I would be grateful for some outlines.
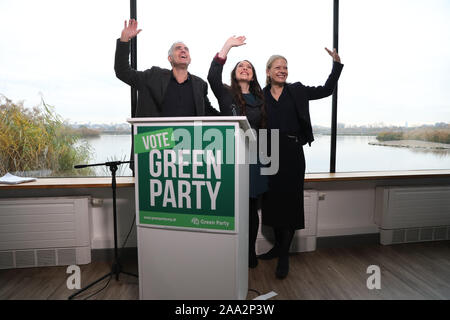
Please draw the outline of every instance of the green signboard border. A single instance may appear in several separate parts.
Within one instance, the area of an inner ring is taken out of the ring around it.
[[[237,231],[237,227],[235,224],[235,214],[231,217],[227,216],[216,216],[196,214],[187,214],[162,212],[139,210],[139,225],[147,227],[178,228],[179,229],[198,229],[206,231],[235,232]],[[150,131],[146,131],[139,133],[139,129],[161,127],[166,129],[154,131],[151,133],[165,131],[168,129],[175,129],[181,127],[196,127],[192,124],[172,125],[165,124],[154,124],[141,126],[137,125],[135,131],[135,137],[147,134]],[[217,124],[218,126],[232,128],[236,130],[235,125],[227,123],[228,124]],[[235,166],[234,173],[234,179],[236,184],[236,168]],[[136,164],[139,154],[135,153]],[[139,179],[137,179],[137,183],[139,184]]]

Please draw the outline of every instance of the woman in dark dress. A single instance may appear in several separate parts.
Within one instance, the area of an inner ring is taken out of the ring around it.
[[[258,130],[265,127],[265,123],[266,119],[263,93],[256,76],[253,65],[247,60],[239,61],[231,72],[231,87],[222,83],[222,77],[223,65],[225,64],[229,50],[233,47],[237,47],[245,44],[245,36],[237,37],[233,36],[226,41],[221,51],[217,53],[212,62],[208,75],[208,81],[214,94],[218,101],[220,109],[222,115],[231,116],[246,116],[252,129]],[[251,164],[249,169],[250,173],[249,226],[249,267],[253,268],[257,266],[257,260],[255,246],[259,226],[258,205],[258,197],[268,189],[267,176],[261,176],[260,171],[260,162],[256,164]]]
[[[267,126],[269,130],[279,129],[279,169],[278,173],[269,177],[269,191],[263,196],[262,213],[262,223],[272,227],[274,231],[275,241],[274,247],[268,252],[258,258],[265,260],[279,258],[276,270],[276,276],[281,279],[287,277],[289,270],[289,262],[288,255],[292,240],[296,230],[304,229],[304,207],[303,203],[304,197],[303,193],[305,168],[305,160],[303,150],[303,145],[314,141],[309,112],[309,101],[326,97],[332,94],[336,85],[343,67],[337,52],[326,49],[333,59],[333,68],[331,73],[324,85],[315,87],[306,86],[298,82],[290,84],[286,82],[288,74],[287,60],[283,57],[276,55],[269,58],[266,70],[267,78],[264,92],[267,114]]]

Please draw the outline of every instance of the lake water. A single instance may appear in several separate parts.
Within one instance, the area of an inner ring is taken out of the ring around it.
[[[430,169],[450,169],[450,151],[432,151],[426,150],[383,146],[369,145],[369,142],[376,141],[376,136],[337,136],[336,172],[365,171],[415,170]],[[131,137],[127,135],[102,135],[98,137],[86,139],[95,155],[90,163],[101,163],[109,161],[128,161],[131,150]],[[307,173],[320,172],[329,172],[331,135],[316,135],[311,147],[304,146],[306,162],[306,169]],[[103,166],[94,168],[97,175],[102,176],[110,175],[108,168]],[[131,175],[131,171],[127,165],[121,165],[117,174],[123,176]]]

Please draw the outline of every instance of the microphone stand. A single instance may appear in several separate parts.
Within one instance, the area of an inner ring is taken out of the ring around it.
[[[95,164],[79,165],[74,166],[76,169],[94,166],[100,166],[104,165],[109,167],[112,177],[112,184],[113,206],[114,232],[114,260],[111,269],[111,271],[100,278],[91,283],[85,287],[79,290],[67,298],[70,300],[76,296],[83,292],[97,283],[110,276],[115,275],[118,282],[119,278],[119,274],[121,273],[132,276],[137,277],[137,275],[123,271],[119,261],[118,255],[117,234],[117,223],[116,200],[116,172],[119,165],[126,163],[131,163],[134,161],[114,161],[108,162]]]
[[[238,116],[236,110],[236,106],[235,104],[231,104],[230,108],[231,106],[232,115],[234,116]]]

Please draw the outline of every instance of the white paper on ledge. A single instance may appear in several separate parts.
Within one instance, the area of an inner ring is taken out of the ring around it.
[[[9,173],[7,173],[2,177],[0,179],[0,183],[7,184],[17,184],[27,182],[36,181],[36,178],[28,177],[20,177],[13,175]]]

